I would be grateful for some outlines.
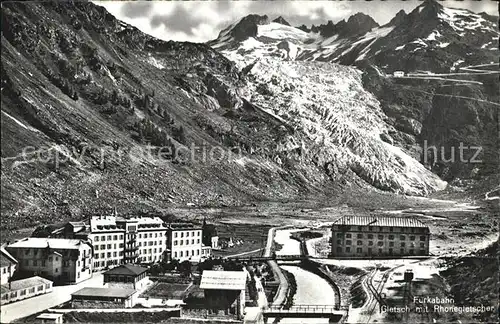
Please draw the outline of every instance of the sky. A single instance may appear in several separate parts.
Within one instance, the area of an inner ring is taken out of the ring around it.
[[[219,0],[217,1],[92,1],[104,7],[117,18],[136,27],[142,31],[159,39],[168,40],[198,42],[205,42],[216,38],[221,30],[249,14],[266,14],[272,20],[279,16],[283,17],[293,26],[298,26],[304,24],[308,26],[324,24],[331,19],[334,23],[360,12],[370,15],[378,24],[382,25],[390,21],[401,8],[408,13],[420,4],[420,0],[410,0],[340,1],[272,1],[268,0],[248,1],[237,1]],[[477,1],[473,0],[458,1],[454,0],[440,1],[443,6],[458,8],[464,8],[478,13],[483,11],[493,15],[498,15],[498,2],[490,0]]]

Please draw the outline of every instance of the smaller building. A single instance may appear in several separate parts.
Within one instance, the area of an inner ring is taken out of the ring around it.
[[[393,74],[394,77],[404,77],[405,73],[402,71],[395,71]]]
[[[43,276],[55,281],[67,283],[78,283],[92,277],[92,245],[87,241],[76,239],[44,238],[38,238],[30,237],[18,241],[6,247],[7,251],[13,255],[19,262],[18,266],[19,270],[30,274]]]
[[[1,279],[0,283],[1,285],[6,284],[9,282],[13,275],[16,269],[18,263],[16,259],[2,246],[1,248],[0,246],[0,279]]]
[[[17,301],[22,300],[39,295],[48,293],[52,291],[52,281],[46,279],[38,276],[20,280],[11,281],[11,282],[7,284],[1,285],[0,289],[1,291],[1,299],[0,304],[4,304]]]
[[[36,317],[37,322],[40,323],[63,323],[63,314],[55,313],[43,313]]]
[[[108,284],[109,288],[123,288],[128,289],[141,290],[145,288],[147,284],[148,280],[147,272],[147,268],[142,267],[130,264],[126,264],[114,268],[108,271],[103,274],[104,280],[104,284]]]
[[[86,287],[76,292],[71,295],[71,304],[72,308],[132,308],[135,304],[135,298],[136,292],[134,289],[114,288],[96,288]]]
[[[225,314],[234,314],[239,320],[243,317],[245,302],[245,294],[247,273],[244,271],[222,271],[204,270],[202,276],[199,288],[204,289],[205,301],[205,306],[209,311],[211,313],[217,313],[222,310]]]
[[[205,259],[211,257],[212,253],[212,247],[208,246],[202,245],[201,256],[202,259]]]

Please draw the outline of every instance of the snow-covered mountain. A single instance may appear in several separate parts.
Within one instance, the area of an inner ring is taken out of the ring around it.
[[[498,34],[497,19],[484,13],[477,14],[467,10],[447,8],[433,0],[426,0],[409,14],[401,11],[386,25],[380,26],[370,17],[360,12],[335,24],[330,21],[324,25],[308,27],[304,26],[292,27],[283,18],[272,21],[266,16],[250,15],[222,31],[217,39],[209,42],[212,47],[220,51],[229,58],[243,65],[263,56],[279,57],[290,60],[335,62],[345,64],[359,64],[363,61],[369,61],[380,67],[389,71],[404,69],[408,72],[418,70],[448,71],[457,66],[456,62],[465,57],[462,64],[477,64],[493,61],[498,57]]]

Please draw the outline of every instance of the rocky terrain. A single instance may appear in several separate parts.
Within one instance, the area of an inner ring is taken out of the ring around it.
[[[2,197],[2,230],[79,218],[115,208],[120,212],[161,212],[174,206],[237,205],[249,201],[291,199],[302,197],[328,198],[343,195],[383,191],[416,195],[425,195],[445,187],[446,183],[418,162],[420,134],[433,134],[434,143],[451,141],[466,131],[473,144],[477,138],[491,141],[497,118],[491,105],[452,103],[459,111],[444,110],[442,100],[432,96],[420,98],[422,105],[413,102],[411,97],[398,98],[400,83],[380,78],[376,52],[364,47],[367,60],[329,59],[327,41],[339,38],[351,41],[375,32],[379,39],[388,30],[363,15],[355,15],[343,23],[322,25],[314,29],[291,27],[281,16],[270,23],[268,18],[252,15],[225,29],[216,41],[204,44],[159,41],[118,20],[101,7],[89,2],[62,3],[54,2],[9,2],[2,7],[2,115],[1,119]],[[467,128],[468,118],[457,119],[452,131],[441,132],[438,122],[453,116],[463,116],[465,110],[476,113],[480,124]],[[470,96],[492,99],[497,93],[487,94],[482,87],[466,87]],[[307,43],[310,34],[318,35],[316,49],[305,51],[296,44]],[[412,16],[400,14],[391,23],[398,24]],[[359,64],[365,71],[331,62]],[[483,167],[478,174],[492,172]],[[274,46],[277,51],[268,51],[267,46]]]
[[[498,63],[498,18],[484,13],[477,14],[467,10],[447,8],[433,0],[426,0],[410,13],[400,12],[387,24],[380,26],[368,15],[358,13],[335,24],[331,22],[318,26],[305,26],[293,27],[287,22],[272,21],[266,16],[250,15],[223,30],[218,38],[207,43],[243,68],[265,56],[274,61],[297,61],[332,62],[357,66],[363,73],[363,86],[379,100],[389,129],[384,135],[385,140],[401,148],[445,180],[490,175],[496,172],[498,164],[498,104],[500,100],[498,74],[474,74],[460,69],[472,65]],[[472,149],[465,149],[461,159],[459,150],[460,142],[465,147],[483,147],[477,158],[482,163],[469,163],[476,152]],[[407,73],[419,73],[425,76],[418,78],[392,78],[392,73],[399,70]],[[429,73],[441,74],[441,79],[425,77]],[[427,157],[424,152],[430,147],[438,148],[437,155],[430,150]],[[456,79],[479,82],[471,83],[456,82]],[[492,65],[491,69],[498,72],[498,66]]]

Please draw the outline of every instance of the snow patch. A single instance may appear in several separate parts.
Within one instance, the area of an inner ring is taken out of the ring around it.
[[[6,116],[12,120],[17,124],[23,128],[34,132],[40,133],[40,131],[30,126],[26,125],[14,117],[2,110],[2,113]]]
[[[153,66],[161,70],[165,68],[165,66],[161,64],[159,60],[152,56],[150,56],[147,58],[147,62]]]

